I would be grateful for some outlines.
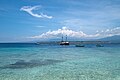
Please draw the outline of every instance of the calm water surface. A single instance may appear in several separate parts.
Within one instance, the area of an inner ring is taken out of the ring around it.
[[[79,48],[81,47],[76,47],[73,45],[69,46],[49,45],[41,45],[31,44],[27,44],[23,43],[25,44],[0,44],[0,80],[120,80],[120,44],[105,44],[104,47],[95,47],[95,45],[90,45],[85,47]]]

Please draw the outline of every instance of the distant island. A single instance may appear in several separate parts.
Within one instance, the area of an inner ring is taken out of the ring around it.
[[[83,44],[102,44],[111,43],[108,41],[69,41],[70,45]],[[36,44],[60,44],[60,41],[39,41],[41,42],[37,42]]]

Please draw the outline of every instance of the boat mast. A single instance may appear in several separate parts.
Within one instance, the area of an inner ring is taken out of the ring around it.
[[[62,43],[63,41],[63,33],[62,35]]]
[[[66,43],[67,41],[67,34],[66,36]]]
[[[63,28],[62,31],[62,41],[60,42],[63,42]]]

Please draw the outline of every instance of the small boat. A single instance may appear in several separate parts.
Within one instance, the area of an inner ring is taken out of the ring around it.
[[[78,45],[74,45],[77,47],[85,47],[85,45],[80,44]]]
[[[59,44],[62,45],[69,45],[69,42],[65,41],[63,41]]]
[[[96,47],[104,47],[104,46],[100,44],[96,44]]]
[[[69,42],[67,40],[67,34],[66,36],[66,40],[64,42],[63,39],[63,34],[62,37],[62,42],[61,40],[60,45],[69,45]]]

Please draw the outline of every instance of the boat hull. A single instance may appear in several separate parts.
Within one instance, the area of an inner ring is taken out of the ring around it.
[[[69,42],[61,42],[60,45],[69,45]]]

